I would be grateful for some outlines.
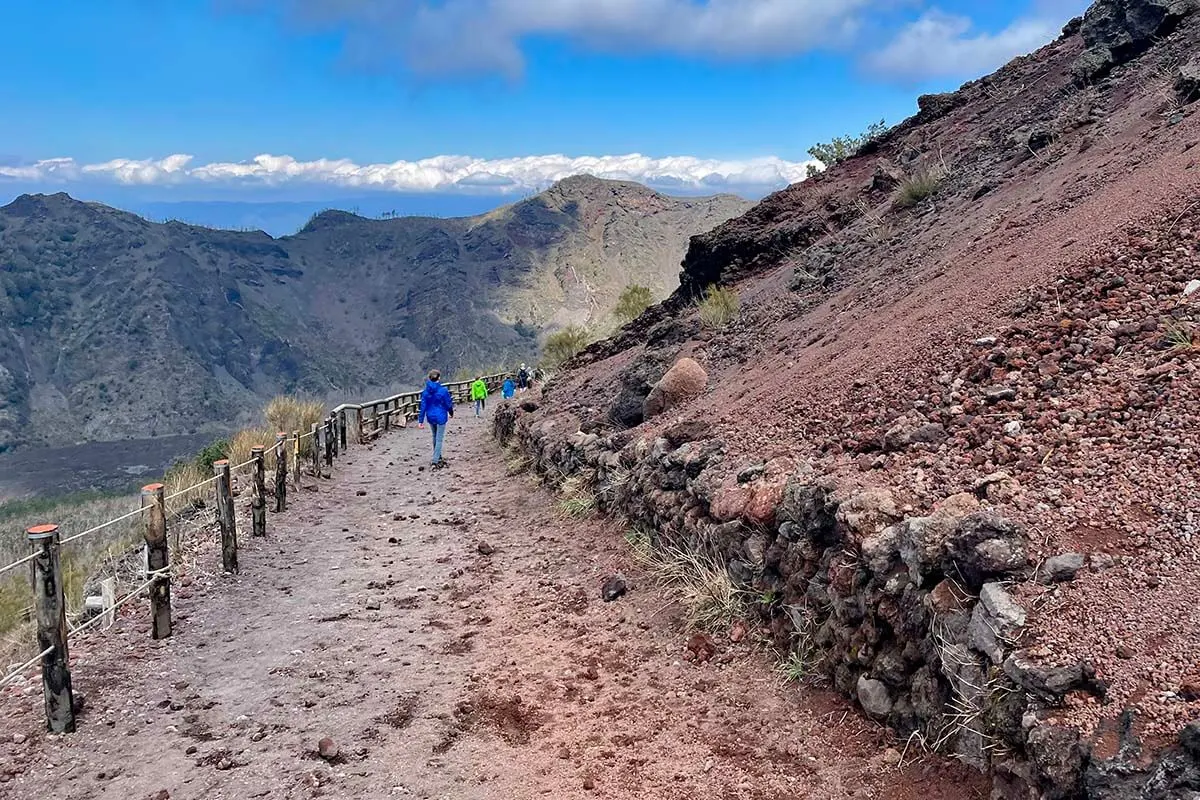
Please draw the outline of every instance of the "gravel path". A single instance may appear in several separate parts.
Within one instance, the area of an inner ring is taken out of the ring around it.
[[[510,476],[484,422],[468,419],[454,425],[446,445],[452,468],[436,473],[426,470],[426,431],[397,431],[371,447],[355,447],[334,467],[335,478],[300,492],[284,517],[270,516],[266,542],[243,541],[240,577],[196,573],[177,587],[176,633],[162,644],[149,641],[144,609],[137,609],[111,629],[82,640],[72,653],[76,687],[87,698],[78,734],[53,738],[42,733],[38,688],[19,687],[0,699],[0,798],[208,798],[683,798],[965,798],[983,796],[978,778],[928,756],[896,769],[886,732],[856,716],[841,699],[822,691],[782,687],[755,645],[717,640],[717,656],[705,665],[688,662],[678,609],[631,566],[619,531],[601,520],[567,521],[528,476]],[[619,569],[629,577],[630,593],[611,604],[599,600],[600,582]],[[211,549],[200,554],[201,565],[217,560]]]

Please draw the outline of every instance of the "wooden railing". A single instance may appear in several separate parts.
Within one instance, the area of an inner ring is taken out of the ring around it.
[[[421,391],[402,393],[360,404],[342,404],[333,409],[330,416],[336,429],[338,442],[344,448],[349,437],[348,428],[350,421],[347,415],[353,412],[358,441],[363,444],[393,427],[405,425],[418,417]],[[470,402],[470,381],[444,383],[456,404]],[[499,373],[483,377],[489,393],[497,392],[509,373]]]
[[[41,667],[47,729],[58,734],[75,730],[69,641],[91,628],[111,625],[119,608],[148,595],[150,608],[150,636],[156,640],[172,635],[171,582],[183,565],[181,554],[187,540],[203,535],[215,536],[224,572],[239,573],[235,497],[249,495],[252,537],[267,536],[267,458],[269,449],[274,472],[272,512],[286,512],[289,481],[298,487],[301,470],[318,479],[330,478],[335,459],[345,450],[350,439],[365,444],[392,427],[402,427],[419,414],[421,390],[366,402],[340,404],[308,432],[280,432],[273,446],[252,448],[250,460],[234,466],[224,459],[214,462],[214,476],[168,495],[161,483],[144,486],[138,506],[126,513],[81,532],[60,531],[57,524],[36,525],[25,531],[32,551],[26,556],[0,567],[0,578],[27,565],[31,578],[37,654],[0,677],[0,690],[37,666]],[[145,566],[142,583],[117,600],[114,581],[109,579],[102,613],[81,624],[69,626],[64,594],[60,554],[63,547],[106,530],[119,530],[145,538]],[[471,381],[446,383],[455,404],[469,402]],[[490,393],[498,389],[508,374],[496,374],[484,377]],[[349,424],[353,423],[355,435],[349,436]]]

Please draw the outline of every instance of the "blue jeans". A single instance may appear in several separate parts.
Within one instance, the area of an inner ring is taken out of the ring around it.
[[[475,402],[475,415],[478,417],[482,415],[485,409],[485,399],[477,399]]]
[[[433,439],[433,450],[432,463],[436,464],[442,460],[442,450],[447,424],[440,425],[430,422],[430,427]]]

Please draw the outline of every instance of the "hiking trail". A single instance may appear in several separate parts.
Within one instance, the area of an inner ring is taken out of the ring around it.
[[[460,412],[445,441],[449,469],[429,471],[429,432],[411,427],[345,453],[333,478],[295,494],[286,517],[272,518],[267,539],[250,539],[247,520],[239,518],[241,575],[199,573],[176,586],[175,635],[158,643],[147,638],[144,606],[73,646],[76,691],[86,697],[77,734],[53,737],[44,731],[39,684],[0,705],[0,798],[175,800],[238,798],[741,798],[962,798],[982,795],[982,776],[910,749],[903,767],[894,764],[903,745],[831,692],[783,685],[752,636],[737,644],[718,637],[716,657],[704,664],[688,662],[679,609],[632,562],[616,522],[566,519],[529,475],[510,476],[487,422]],[[617,571],[629,578],[629,593],[612,603],[600,600],[601,583]],[[210,568],[220,560],[214,544],[198,557]]]

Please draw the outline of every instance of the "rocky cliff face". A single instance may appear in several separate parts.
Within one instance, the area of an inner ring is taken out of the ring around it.
[[[265,234],[218,231],[175,223],[157,224],[104,206],[78,202],[65,195],[23,196],[0,210],[0,339],[0,447],[156,435],[222,428],[273,392],[300,391],[324,395],[412,382],[429,366],[473,369],[535,357],[543,328],[566,323],[605,324],[621,288],[638,281],[664,296],[676,286],[678,265],[688,237],[729,218],[749,206],[737,197],[669,198],[635,184],[580,177],[564,181],[540,195],[477,218],[368,220],[335,210],[318,215],[297,235],[275,240]]]
[[[779,643],[813,652],[820,672],[900,734],[989,770],[997,798],[1186,798],[1200,790],[1196,720],[1200,720],[1200,631],[1188,621],[1200,586],[1194,507],[1200,500],[1200,428],[1200,255],[1194,149],[1200,129],[1186,66],[1200,41],[1200,16],[1186,3],[1101,0],[1055,43],[951,94],[921,98],[919,114],[823,177],[780,191],[744,215],[692,240],[679,289],[670,301],[580,356],[535,409],[509,409],[498,421],[500,437],[520,443],[553,481],[569,474],[594,487],[599,503],[659,538],[718,554],[748,592],[767,599],[754,620]],[[705,368],[707,391],[648,419],[644,402],[670,367],[687,357]],[[704,327],[690,301],[714,281],[736,289],[743,305],[737,319],[723,328]],[[1107,47],[1106,67],[1083,77],[1097,46]]]

